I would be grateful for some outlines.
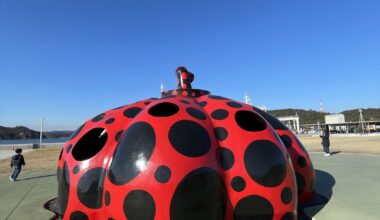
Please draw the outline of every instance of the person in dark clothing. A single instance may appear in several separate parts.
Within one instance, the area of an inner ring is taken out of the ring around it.
[[[15,155],[11,157],[11,163],[10,165],[12,169],[13,167],[13,172],[11,176],[10,175],[10,180],[15,182],[18,176],[21,171],[22,166],[25,166],[25,162],[24,158],[22,154],[22,149],[19,148],[15,150],[16,154]]]
[[[323,130],[322,136],[321,134],[320,136],[322,139],[323,151],[326,153],[323,155],[327,156],[330,156],[331,155],[329,151],[330,144],[329,135],[330,137],[329,127],[327,124]]]

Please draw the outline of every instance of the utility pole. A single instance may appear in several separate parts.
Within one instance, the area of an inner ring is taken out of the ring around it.
[[[359,127],[361,127],[363,133],[365,133],[364,126],[364,119],[362,113],[362,109],[359,109]]]
[[[322,100],[320,100],[320,110],[319,108],[320,112],[322,112],[323,114],[324,110],[324,106]]]
[[[39,148],[43,147],[42,146],[42,142],[43,128],[44,117],[41,118],[40,133],[40,141]]]

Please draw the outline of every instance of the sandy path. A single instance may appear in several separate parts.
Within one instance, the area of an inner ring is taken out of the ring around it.
[[[335,151],[340,151],[343,153],[353,153],[376,154],[380,154],[380,136],[358,136],[350,137],[332,136],[330,139],[330,151],[334,152]],[[321,140],[319,137],[303,136],[297,136],[300,140],[310,152],[321,152],[322,150]]]
[[[45,148],[43,149],[36,149],[23,153],[25,160],[26,166],[22,168],[22,172],[39,171],[55,171],[56,169],[59,154],[61,150],[61,148]],[[0,160],[0,176],[6,175],[10,175],[11,171],[10,165],[10,160],[11,159],[8,158]]]

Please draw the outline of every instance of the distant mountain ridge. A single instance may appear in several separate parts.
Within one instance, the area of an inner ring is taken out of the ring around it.
[[[8,127],[6,127],[0,126],[0,139],[4,140],[19,139],[35,139],[40,137],[40,133],[36,131],[30,129],[24,126]],[[46,135],[43,135],[43,138],[47,138]]]
[[[276,117],[293,116],[297,114],[300,119],[300,124],[316,124],[317,122],[324,123],[325,121],[324,116],[332,113],[313,111],[315,110],[293,109],[289,108],[285,109],[272,110],[266,111]],[[40,134],[39,131],[35,131],[24,126],[8,127],[0,126],[0,140],[23,139],[34,139],[39,138]],[[363,113],[364,120],[369,121],[376,120],[380,120],[380,108],[368,108],[363,110],[362,115]],[[43,138],[62,138],[69,137],[74,131],[50,131],[43,133]],[[345,115],[345,122],[354,122],[359,121],[359,109],[353,109],[340,112]]]
[[[28,128],[24,126],[8,127],[0,126],[0,140],[4,140],[25,139],[36,139],[40,138],[40,132]],[[43,132],[43,139],[50,138],[59,138],[68,137],[74,132],[72,131],[51,131],[47,132]]]
[[[288,108],[290,109],[268,110],[267,112],[276,117],[281,117],[298,115],[300,119],[300,124],[316,124],[317,122],[324,123],[325,121],[325,115],[331,114],[332,113],[324,112],[319,112],[314,110],[294,109]],[[368,108],[366,109],[362,109],[363,111],[362,113],[364,120],[369,121],[376,120],[380,120],[380,108]],[[350,110],[346,110],[339,113],[344,114],[346,123],[347,122],[355,122],[359,121],[359,109],[354,109]]]

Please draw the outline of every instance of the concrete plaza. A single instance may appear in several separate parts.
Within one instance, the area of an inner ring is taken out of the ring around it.
[[[324,157],[322,153],[310,153],[316,172],[317,179],[316,192],[329,200],[324,204],[305,208],[304,213],[310,217],[318,220],[361,219],[371,220],[379,219],[380,211],[380,155],[373,155],[341,153],[336,153],[329,157]],[[44,171],[46,172],[22,172],[19,177],[19,181],[15,182],[11,182],[7,176],[0,177],[0,219],[10,220],[31,219],[48,219],[54,215],[43,208],[43,203],[57,196],[57,184],[55,172]]]

